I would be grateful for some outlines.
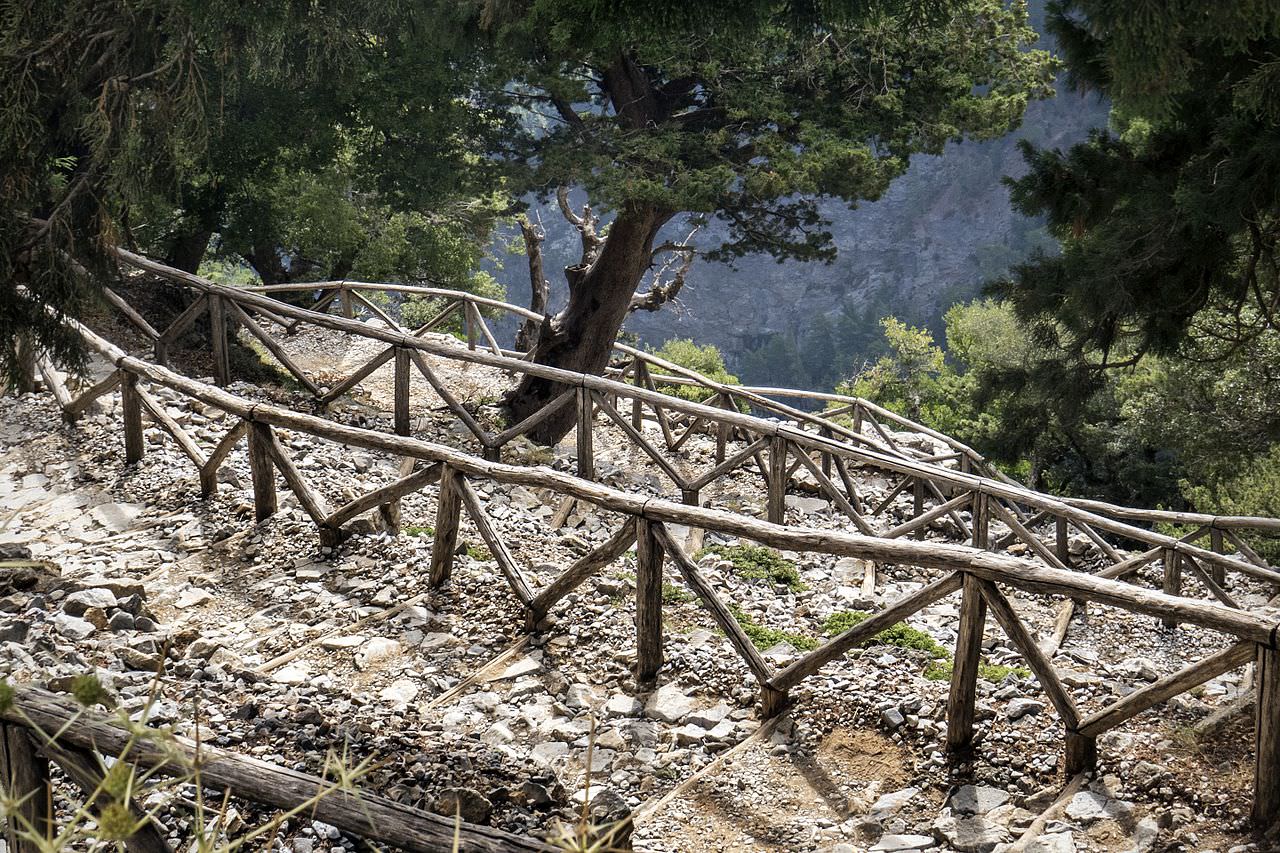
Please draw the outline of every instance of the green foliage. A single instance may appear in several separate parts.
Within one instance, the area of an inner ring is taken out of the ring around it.
[[[1013,667],[1005,665],[993,665],[980,661],[978,669],[978,677],[988,681],[997,684],[1010,676],[1020,679],[1027,679],[1031,677],[1031,672],[1023,667]],[[936,681],[949,681],[953,672],[953,660],[935,660],[926,665],[923,675],[927,680]]]
[[[695,600],[695,596],[684,588],[676,584],[664,580],[662,587],[662,602],[669,604],[678,604],[691,602]]]
[[[405,535],[417,537],[429,537],[434,536],[435,531],[433,527],[429,526],[407,525],[402,528],[402,531]]]
[[[732,563],[734,570],[741,578],[767,580],[772,584],[784,586],[793,591],[799,591],[805,588],[799,577],[799,573],[794,563],[784,558],[776,551],[767,547],[748,545],[712,545],[699,550],[695,555],[696,560],[710,554],[717,556]]]
[[[762,626],[735,605],[729,605],[730,612],[748,637],[757,648],[764,650],[784,642],[789,644],[799,651],[808,651],[818,647],[818,641],[812,637]]]
[[[485,562],[493,560],[493,555],[487,547],[470,543],[467,543],[465,547],[467,556],[476,561]]]
[[[83,674],[73,679],[71,687],[72,694],[78,703],[86,707],[90,707],[99,704],[110,704],[111,697],[99,679],[94,674]]]
[[[863,645],[891,645],[925,652],[934,658],[942,658],[948,656],[949,652],[927,633],[899,622],[879,632]],[[823,630],[829,635],[834,636],[842,633],[870,618],[872,614],[862,611],[839,611],[828,616],[822,623]]]
[[[13,705],[15,694],[14,688],[7,679],[0,679],[0,713],[7,712]]]
[[[698,373],[711,380],[723,384],[733,385],[740,384],[738,377],[728,372],[719,349],[713,345],[699,345],[688,339],[670,339],[653,353],[658,357]],[[694,402],[704,402],[709,394],[702,386],[661,384],[657,387],[661,392]],[[738,402],[739,409],[746,412],[748,408],[744,403]]]
[[[412,296],[401,304],[401,319],[406,326],[412,329],[424,325],[435,317],[449,303],[445,299],[434,297]],[[500,283],[487,272],[475,271],[461,280],[449,283],[450,288],[486,298],[505,301],[506,294]],[[461,340],[467,340],[461,306],[433,330],[442,334],[450,334]],[[495,317],[499,310],[481,306],[480,312],[482,316]]]

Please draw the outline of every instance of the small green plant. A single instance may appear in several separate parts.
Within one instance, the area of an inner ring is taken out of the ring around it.
[[[694,600],[694,596],[689,592],[683,588],[673,583],[664,581],[662,589],[662,599],[664,603],[673,604],[687,603]]]
[[[466,553],[471,559],[483,562],[493,560],[493,555],[487,547],[468,543],[466,546]]]
[[[899,622],[881,631],[868,640],[865,645],[893,645],[903,648],[924,651],[934,658],[945,658],[949,652],[927,633]],[[829,635],[837,635],[844,632],[869,618],[871,614],[861,611],[840,611],[830,615],[823,621],[823,629]]]
[[[793,591],[800,591],[805,589],[794,563],[784,558],[775,550],[765,547],[749,545],[712,545],[702,549],[695,554],[695,559],[700,559],[710,553],[732,563],[736,573],[742,578],[767,580],[774,584],[784,586]]]
[[[1030,678],[1031,673],[1028,669],[1021,667],[989,664],[981,661],[978,670],[978,677],[993,683],[1000,683],[1007,677],[1012,675],[1020,679]],[[923,674],[927,680],[936,681],[949,681],[953,672],[953,662],[949,660],[934,660],[927,665]]]
[[[808,636],[766,627],[754,621],[751,617],[736,606],[730,605],[731,614],[755,646],[760,649],[767,649],[785,641],[799,651],[808,651],[818,647],[818,640]]]
[[[434,536],[434,528],[430,526],[409,525],[402,528],[404,534],[408,536],[420,537],[425,536],[427,537]]]

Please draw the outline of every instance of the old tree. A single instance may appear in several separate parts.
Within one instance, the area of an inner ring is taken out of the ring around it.
[[[988,0],[927,4],[800,4],[757,2],[745,4],[541,2],[494,4],[479,22],[484,45],[502,83],[492,101],[504,99],[535,118],[499,153],[527,164],[522,185],[548,194],[568,185],[586,189],[591,209],[566,213],[582,235],[582,259],[565,270],[568,304],[544,324],[534,352],[537,363],[594,374],[604,369],[613,339],[632,308],[659,305],[670,292],[664,281],[637,297],[637,291],[665,252],[682,251],[673,221],[685,213],[718,219],[730,235],[720,245],[699,247],[702,254],[722,259],[763,251],[780,258],[828,260],[835,252],[816,203],[825,196],[853,202],[879,197],[915,152],[938,152],[950,139],[999,136],[1017,124],[1029,99],[1051,94],[1052,58],[1028,47],[1035,39],[1022,4]],[[523,419],[562,391],[550,381],[527,376],[505,399],[512,417]],[[549,443],[568,431],[573,413],[543,423],[533,438]],[[607,211],[608,226],[598,227],[593,209]]]

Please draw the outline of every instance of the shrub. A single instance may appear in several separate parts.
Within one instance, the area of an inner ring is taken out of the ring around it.
[[[805,588],[794,563],[782,557],[778,552],[766,547],[747,545],[736,545],[730,546],[714,545],[703,548],[695,554],[695,559],[700,559],[709,554],[713,554],[732,563],[737,574],[742,578],[768,580],[772,583],[785,586],[793,591],[799,591]]]
[[[735,385],[740,383],[739,378],[727,371],[722,354],[715,345],[698,345],[690,339],[670,339],[652,354],[658,357],[700,374],[709,379],[722,384]],[[701,385],[683,385],[659,384],[657,389],[663,393],[693,402],[704,402],[710,393]],[[738,401],[737,406],[742,413],[748,411],[746,404]]]
[[[747,636],[758,649],[764,650],[783,642],[788,643],[798,651],[808,651],[817,647],[818,641],[814,638],[808,636],[762,626],[735,605],[729,605],[730,611]]]
[[[927,633],[899,622],[879,632],[863,645],[893,645],[903,648],[924,651],[934,658],[944,658],[950,653]],[[866,620],[871,614],[861,611],[842,611],[831,614],[823,621],[823,628],[826,633],[833,636],[842,633]]]
[[[404,325],[412,329],[422,326],[435,317],[447,305],[447,300],[436,297],[411,296],[401,304],[401,318]],[[479,296],[492,299],[504,300],[506,295],[502,285],[488,273],[476,272],[457,289]],[[432,330],[444,334],[450,334],[461,340],[466,340],[465,328],[462,317],[462,309],[460,308],[450,314],[449,318]],[[490,318],[498,316],[500,309],[482,307],[480,310],[483,317]]]

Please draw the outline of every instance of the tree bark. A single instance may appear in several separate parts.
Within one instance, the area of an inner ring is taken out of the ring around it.
[[[193,274],[197,273],[205,255],[214,230],[200,226],[180,232],[174,236],[167,253],[167,263],[171,266]]]
[[[619,212],[611,225],[599,254],[586,270],[566,269],[570,294],[567,306],[545,325],[534,350],[534,361],[539,364],[590,374],[601,374],[608,362],[614,340],[629,312],[632,297],[650,266],[655,235],[671,214],[648,205],[630,205]],[[568,389],[559,383],[526,375],[503,401],[513,423],[522,420],[540,409]],[[560,412],[544,421],[528,434],[530,439],[541,444],[554,444],[574,427],[576,413],[572,407],[565,407]]]

